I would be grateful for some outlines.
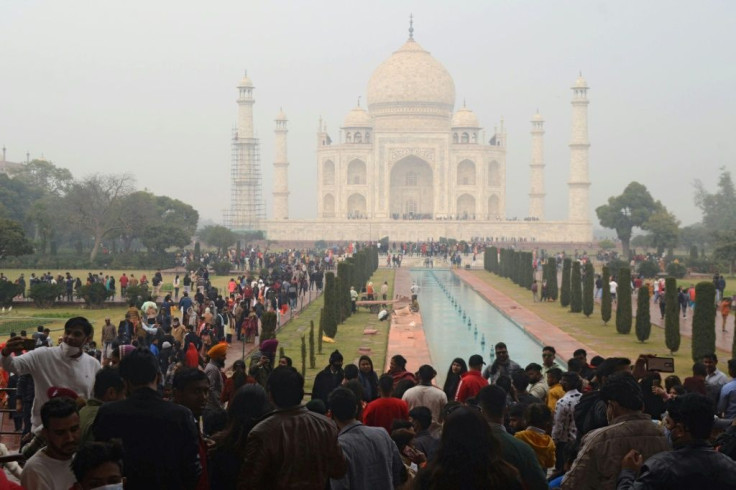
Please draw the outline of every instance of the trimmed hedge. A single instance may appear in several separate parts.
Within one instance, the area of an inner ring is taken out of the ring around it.
[[[612,299],[609,286],[610,276],[610,272],[608,267],[604,266],[602,270],[601,315],[603,323],[606,324],[610,321],[612,312]]]
[[[665,340],[666,346],[671,353],[677,352],[681,343],[679,324],[679,307],[677,295],[677,280],[673,277],[669,277],[665,279]]]
[[[589,261],[585,263],[583,283],[583,313],[586,317],[590,317],[594,310],[594,294],[595,274],[594,265]]]
[[[621,334],[630,334],[632,326],[632,302],[631,279],[630,269],[626,268],[620,268],[617,277],[618,284],[617,293],[616,324],[617,332]]]
[[[581,275],[580,261],[573,261],[570,281],[570,309],[572,313],[581,313],[583,309]]]
[[[644,342],[649,339],[651,332],[650,302],[649,289],[646,284],[638,289],[637,296],[637,311],[635,325],[635,330],[637,338],[640,342]]]
[[[696,303],[694,309],[692,324],[692,357],[694,362],[702,362],[703,358],[706,354],[711,354],[716,352],[716,335],[715,330],[716,312],[715,297],[716,295],[714,283],[705,281],[697,284],[695,289],[696,297]]]

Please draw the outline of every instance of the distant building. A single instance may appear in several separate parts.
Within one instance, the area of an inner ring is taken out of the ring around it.
[[[2,149],[2,160],[0,160],[0,173],[5,174],[11,176],[17,172],[23,167],[22,163],[11,162],[6,160],[6,149],[4,146]]]

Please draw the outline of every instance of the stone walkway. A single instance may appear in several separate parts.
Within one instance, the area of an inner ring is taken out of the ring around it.
[[[586,350],[589,359],[599,354],[596,351],[583,344],[556,326],[544,320],[501,292],[477,277],[470,271],[462,269],[453,269],[454,273],[462,280],[488,301],[497,309],[524,329],[526,333],[538,341],[542,346],[551,345],[555,347],[557,354],[557,358],[563,360],[572,358],[575,350],[582,348]]]
[[[391,326],[389,333],[384,372],[388,371],[390,360],[393,355],[400,354],[407,359],[407,370],[414,372],[423,364],[431,364],[431,357],[424,332],[421,314],[409,312],[398,303],[395,307],[396,313],[391,315]],[[411,295],[410,289],[412,282],[409,268],[402,267],[395,269],[394,286],[394,297],[407,297],[407,306]]]

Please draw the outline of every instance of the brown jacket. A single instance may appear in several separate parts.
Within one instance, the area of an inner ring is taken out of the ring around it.
[[[651,416],[642,412],[618,417],[608,426],[591,431],[583,437],[581,448],[575,461],[563,481],[561,488],[580,490],[590,489],[601,490],[616,489],[617,478],[621,470],[621,460],[632,449],[638,450],[642,455],[644,461],[655,454],[669,450],[666,439],[661,428],[652,421]]]
[[[283,489],[305,489],[324,490],[329,478],[341,478],[347,471],[346,460],[337,440],[338,432],[337,426],[329,419],[324,416],[308,411],[303,405],[274,411],[254,427],[248,436],[245,451],[245,460],[242,466],[238,489],[262,488]]]

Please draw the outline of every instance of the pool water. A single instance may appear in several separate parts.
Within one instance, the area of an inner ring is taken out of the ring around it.
[[[486,363],[491,364],[495,358],[494,345],[499,342],[504,342],[507,346],[510,358],[523,367],[532,362],[541,363],[541,344],[525,333],[523,328],[505,316],[471,288],[455,276],[450,270],[434,269],[412,269],[411,278],[419,285],[418,299],[423,326],[431,357],[432,365],[438,373],[436,382],[439,387],[443,386],[447,372],[454,358],[461,357],[467,361],[472,354],[481,354]]]

